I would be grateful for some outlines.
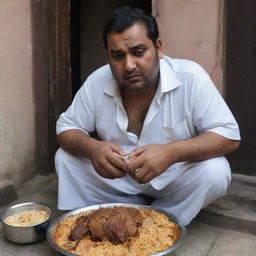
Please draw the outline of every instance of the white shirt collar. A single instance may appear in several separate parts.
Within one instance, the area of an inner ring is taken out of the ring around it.
[[[119,92],[117,83],[112,74],[109,78],[109,80],[108,80],[106,85],[104,89],[104,93],[105,93],[110,96],[116,96],[120,94]]]
[[[160,80],[159,85],[161,89],[161,94],[172,90],[176,88],[181,85],[181,83],[178,79],[171,65],[167,62],[168,60],[168,59],[164,57],[160,60]]]

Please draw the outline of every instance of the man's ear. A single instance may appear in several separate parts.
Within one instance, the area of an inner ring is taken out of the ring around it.
[[[158,55],[159,58],[162,58],[163,56],[162,41],[159,39],[157,39],[156,44],[156,48]]]

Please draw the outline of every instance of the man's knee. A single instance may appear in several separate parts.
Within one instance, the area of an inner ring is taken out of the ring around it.
[[[225,193],[230,183],[231,179],[231,170],[228,161],[223,157],[216,157],[218,158],[213,158],[202,162],[202,166],[204,170],[204,172],[201,178],[205,181],[203,182],[216,191],[218,191],[220,195],[226,194]]]
[[[61,148],[59,148],[55,154],[55,165],[57,165],[57,166],[64,161],[65,161],[65,160],[67,157],[67,153]]]
[[[55,154],[55,167],[57,174],[58,174],[60,170],[65,170],[69,168],[63,168],[69,166],[72,161],[73,156],[71,155],[61,148],[59,148]]]
[[[58,175],[61,172],[70,172],[74,173],[76,169],[76,171],[85,170],[88,172],[93,172],[93,167],[89,159],[84,157],[77,157],[70,154],[63,149],[61,148],[59,148],[56,153],[55,156],[55,168]]]

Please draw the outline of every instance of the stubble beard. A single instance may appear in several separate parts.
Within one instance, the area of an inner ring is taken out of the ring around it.
[[[128,84],[124,82],[118,81],[114,75],[114,77],[118,84],[120,89],[128,92],[137,93],[142,93],[148,89],[154,86],[157,86],[158,81],[160,72],[160,64],[158,56],[156,50],[156,53],[153,65],[152,66],[152,74],[151,76],[147,78],[141,71],[137,70],[135,70],[129,73],[124,75],[123,78],[125,81],[125,77],[129,75],[135,74],[137,74],[144,80],[140,86],[131,86]]]

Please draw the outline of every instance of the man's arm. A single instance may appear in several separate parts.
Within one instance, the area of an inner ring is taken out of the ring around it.
[[[185,161],[195,161],[204,160],[215,157],[222,156],[231,152],[235,150],[239,147],[239,141],[231,140],[212,132],[206,132],[193,138],[187,140],[177,141],[172,143],[162,144],[158,144],[150,145],[138,148],[133,151],[132,154],[138,157],[129,163],[127,170],[137,181],[141,183],[145,183],[149,182],[154,178],[158,176],[166,170],[175,163]],[[140,171],[136,172],[139,167]]]
[[[126,167],[126,163],[122,158],[117,156],[115,153],[119,155],[124,155],[125,153],[118,146],[114,144],[109,142],[101,141],[92,138],[88,135],[82,131],[77,129],[71,129],[60,133],[57,138],[60,146],[66,151],[75,156],[80,157],[85,157],[89,158],[92,162],[97,173],[105,178],[111,179],[123,177],[127,174],[123,171]]]
[[[192,138],[188,140],[180,141],[169,144],[172,150],[174,157],[174,162],[189,161],[205,160],[207,159],[220,156],[223,156],[235,150],[239,147],[240,142],[235,140],[231,140],[224,137],[218,134],[211,132],[206,132],[196,137]]]

